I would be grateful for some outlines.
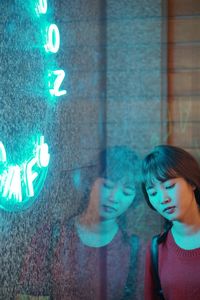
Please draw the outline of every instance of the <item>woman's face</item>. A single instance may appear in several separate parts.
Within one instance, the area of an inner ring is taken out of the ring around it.
[[[102,178],[98,178],[95,182],[93,186],[93,190],[91,195],[98,200],[98,205],[99,215],[101,219],[114,219],[123,214],[128,208],[132,203],[135,197],[135,185],[131,184],[128,180],[125,179],[115,182],[109,179]]]
[[[152,185],[146,186],[146,190],[149,198],[149,200],[152,205],[162,216],[171,221],[175,221],[176,220],[180,221],[184,221],[184,218],[191,209],[192,205],[196,205],[196,200],[194,194],[194,187],[183,178],[179,177],[178,178],[174,178],[161,182],[154,178]]]

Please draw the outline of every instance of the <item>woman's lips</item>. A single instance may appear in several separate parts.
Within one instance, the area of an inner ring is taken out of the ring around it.
[[[117,209],[111,206],[103,205],[103,209],[108,212],[116,212],[117,210]]]
[[[166,208],[162,211],[165,213],[170,214],[174,213],[175,209],[175,206],[171,206]]]

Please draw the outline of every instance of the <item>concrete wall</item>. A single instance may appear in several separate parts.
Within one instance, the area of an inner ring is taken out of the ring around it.
[[[164,141],[166,132],[166,92],[165,63],[166,59],[164,1],[158,0],[128,0],[124,1],[80,0],[49,0],[48,12],[45,18],[51,23],[55,22],[59,28],[61,39],[60,50],[55,54],[47,54],[42,47],[44,20],[36,17],[33,8],[36,1],[27,1],[2,0],[0,4],[0,49],[1,53],[0,76],[0,114],[1,118],[0,137],[6,148],[10,161],[16,164],[26,158],[32,146],[32,139],[39,132],[43,133],[48,144],[51,157],[48,173],[44,186],[37,200],[29,209],[16,213],[6,212],[0,209],[0,299],[12,299],[12,291],[16,286],[23,255],[33,233],[45,222],[69,217],[77,212],[81,200],[74,191],[72,178],[76,169],[80,167],[84,170],[92,168],[95,170],[97,151],[107,145],[127,144],[135,148],[141,156],[156,144]],[[160,219],[155,217],[146,206],[141,195],[141,202],[128,216],[129,231],[134,232],[147,239],[160,228]],[[49,97],[47,85],[47,69],[57,65],[67,73],[62,86],[67,89],[67,94],[51,101]]]

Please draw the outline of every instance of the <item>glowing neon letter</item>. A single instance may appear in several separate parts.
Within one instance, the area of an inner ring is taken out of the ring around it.
[[[27,196],[32,197],[34,196],[34,193],[33,182],[38,175],[38,173],[37,172],[33,172],[33,169],[32,171],[33,166],[37,163],[37,159],[35,158],[34,158],[28,162],[25,166],[25,177],[26,175],[25,180],[27,189],[26,193],[27,191]]]
[[[48,146],[45,142],[44,144],[44,136],[41,136],[40,139],[39,145],[38,145],[36,150],[37,156],[37,163],[40,168],[43,167],[47,167],[49,163],[50,157],[50,156],[48,152]]]
[[[6,153],[5,148],[2,142],[0,140],[0,162],[6,162]]]
[[[8,197],[10,200],[12,197],[13,194],[15,198],[15,199],[19,201],[20,203],[22,200],[22,195],[21,184],[20,171],[20,167],[16,165],[17,166],[12,166],[8,169],[8,173],[7,176],[3,193],[3,197]]]
[[[48,29],[47,36],[47,44],[45,45],[45,49],[47,52],[51,52],[55,53],[59,50],[60,44],[60,35],[59,30],[56,24],[51,24]]]
[[[47,0],[39,0],[39,2],[36,9],[39,14],[46,14],[47,10]]]
[[[51,75],[56,75],[57,77],[54,82],[53,89],[49,89],[50,94],[53,96],[60,96],[66,94],[66,90],[59,90],[59,89],[61,85],[63,80],[64,80],[65,74],[64,70],[55,70],[57,71],[53,71],[49,73],[49,77],[53,76]],[[49,87],[51,84],[49,80],[49,82]]]

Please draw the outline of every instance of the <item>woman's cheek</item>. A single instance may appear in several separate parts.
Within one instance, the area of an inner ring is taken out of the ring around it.
[[[104,186],[103,188],[102,186],[100,194],[100,198],[101,202],[106,200],[108,197],[109,193],[108,188],[107,190]]]
[[[153,199],[155,200],[150,200],[151,205],[153,206],[158,213],[161,213],[159,209],[159,204],[158,200],[157,200]]]

